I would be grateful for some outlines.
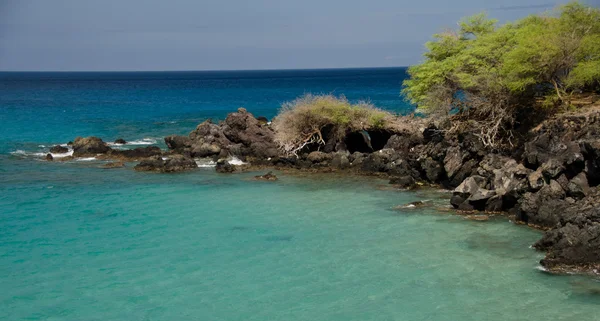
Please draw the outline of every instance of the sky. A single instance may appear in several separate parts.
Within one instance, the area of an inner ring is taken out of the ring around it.
[[[0,0],[0,71],[116,71],[281,69],[371,67],[407,66],[421,61],[425,43],[434,33],[455,27],[461,17],[484,11],[501,21],[511,21],[530,14],[549,10],[564,0],[364,0],[160,0]],[[587,0],[587,4],[600,5],[600,0]]]

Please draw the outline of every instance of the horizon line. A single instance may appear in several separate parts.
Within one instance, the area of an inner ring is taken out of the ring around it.
[[[377,67],[343,67],[321,68],[277,68],[255,69],[221,69],[187,70],[183,69],[163,70],[62,70],[64,71],[56,70],[48,70],[44,71],[38,70],[0,70],[0,73],[120,73],[118,72],[127,73],[145,73],[168,72],[241,72],[264,71],[299,71],[342,70],[355,69],[353,70],[362,69],[388,69],[407,68],[410,66],[381,66]]]

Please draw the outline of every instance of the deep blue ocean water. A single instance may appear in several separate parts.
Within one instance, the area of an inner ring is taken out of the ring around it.
[[[438,209],[448,204],[448,193],[434,190],[408,192],[389,189],[385,181],[376,179],[278,173],[280,180],[274,183],[251,181],[252,173],[221,175],[210,168],[174,175],[138,173],[128,168],[103,170],[99,161],[44,162],[39,159],[52,144],[63,144],[77,136],[97,135],[108,141],[121,137],[136,144],[162,144],[161,137],[170,134],[186,134],[205,118],[221,119],[241,105],[257,115],[273,117],[282,103],[305,93],[335,93],[353,100],[366,100],[397,113],[409,113],[413,109],[398,94],[405,75],[404,68],[347,70],[129,73],[0,73],[0,320],[415,320],[600,320],[600,282],[581,276],[550,276],[537,268],[541,255],[528,247],[542,234],[499,218],[477,223]],[[393,207],[426,198],[432,207],[398,210]]]

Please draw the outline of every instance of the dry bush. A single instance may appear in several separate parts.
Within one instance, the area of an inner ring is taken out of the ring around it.
[[[338,97],[331,95],[315,95],[307,94],[293,101],[283,104],[279,113],[273,121],[272,126],[275,131],[275,139],[285,153],[294,155],[304,147],[311,144],[325,145],[325,140],[333,139],[340,142],[348,133],[362,130],[370,130],[385,129],[394,122],[394,117],[391,113],[378,109],[368,102],[359,102],[355,104],[350,103],[344,96]],[[323,137],[323,131],[326,127],[328,137]]]

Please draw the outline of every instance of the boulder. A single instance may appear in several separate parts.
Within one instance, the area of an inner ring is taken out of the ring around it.
[[[191,150],[191,155],[194,157],[201,157],[199,158],[209,157],[217,155],[219,155],[221,151],[221,147],[215,144],[201,143],[203,144],[198,144],[193,146]]]
[[[275,157],[279,155],[279,150],[276,144],[271,140],[267,139],[258,140],[254,141],[250,144],[250,153],[246,156],[249,156],[260,159],[266,159]]]
[[[556,180],[551,180],[548,184],[543,186],[538,192],[534,193],[529,192],[524,194],[519,201],[516,219],[521,221],[538,226],[545,227],[552,227],[556,225],[562,215],[564,206],[566,206],[566,202],[564,200],[567,194]]]
[[[333,157],[331,161],[331,166],[335,168],[342,169],[344,169],[350,167],[350,162],[346,154],[342,153],[336,153]]]
[[[50,153],[57,154],[63,154],[69,152],[69,150],[67,147],[59,146],[61,145],[56,145],[51,148],[50,149]]]
[[[565,171],[565,167],[562,162],[555,158],[552,158],[547,161],[540,166],[541,171],[544,177],[548,180],[557,178],[557,177]]]
[[[313,163],[320,163],[327,162],[331,160],[332,160],[332,155],[323,152],[317,151],[313,151],[315,152],[311,152],[307,157],[307,160]]]
[[[267,125],[268,121],[263,117],[256,118],[243,108],[239,108],[237,112],[230,113],[223,123],[217,124],[213,123],[210,119],[205,121],[200,124],[190,133],[188,137],[173,135],[165,137],[165,142],[170,149],[175,150],[181,153],[187,152],[193,157],[208,157],[219,158],[231,155],[240,158],[248,157],[256,160],[260,162],[279,155],[279,149],[274,140],[274,132],[271,127]]]
[[[524,150],[523,157],[528,167],[535,168],[544,164],[543,172],[549,178],[556,178],[561,172],[566,171],[576,174],[584,169],[585,165],[585,160],[580,144],[568,137],[562,137],[556,133],[545,132],[547,133],[536,134],[532,140],[524,144]]]
[[[346,143],[342,141],[337,143],[336,143],[335,147],[335,151],[344,153],[349,154],[349,152],[346,144],[344,144]]]
[[[98,154],[103,154],[108,152],[111,150],[109,146],[98,137],[91,136],[86,138],[78,137],[73,141],[73,156],[76,157],[95,156]]]
[[[456,193],[454,194],[453,194],[450,200],[451,205],[455,208],[461,210],[471,211],[475,209],[467,202],[467,199],[469,195],[459,194],[460,193]]]
[[[560,210],[562,214],[559,222],[555,229],[550,230],[546,232],[541,240],[533,245],[537,249],[546,252],[546,256],[540,263],[545,267],[552,270],[556,270],[569,269],[574,266],[582,268],[596,268],[600,266],[600,205],[600,189],[595,188],[585,198],[568,205],[563,206]]]
[[[298,159],[294,157],[276,157],[271,160],[271,164],[281,166],[293,166],[297,165]]]
[[[409,162],[404,159],[400,158],[393,157],[391,161],[386,164],[384,170],[389,175],[393,177],[400,177],[409,176],[415,178],[420,178],[421,175],[418,170],[409,164]]]
[[[193,169],[197,169],[198,167],[197,163],[191,158],[187,156],[183,155],[173,155],[165,160],[164,167],[164,172],[177,172],[189,170]],[[156,157],[161,157],[159,156],[153,156]]]
[[[557,181],[553,180],[551,180],[549,184],[543,187],[538,193],[539,193],[541,198],[548,200],[549,199],[564,199],[566,195],[565,192]]]
[[[453,193],[463,194],[467,195],[471,195],[486,185],[487,181],[484,177],[478,175],[474,175],[469,177],[456,188],[454,189]]]
[[[587,140],[580,143],[582,151],[586,160],[584,170],[588,178],[590,185],[595,186],[600,184],[600,139],[597,138],[592,140]]]
[[[461,151],[459,147],[452,147],[448,149],[448,150],[444,159],[444,168],[446,172],[448,177],[451,178],[456,174],[463,165],[464,155]]]
[[[504,156],[496,154],[488,154],[481,161],[477,170],[477,174],[490,180],[493,180],[496,175],[496,170],[502,169],[507,172],[513,172],[517,169],[512,168],[517,166],[516,161]]]
[[[583,198],[588,194],[590,189],[586,175],[582,172],[575,176],[574,178],[570,180],[567,186],[567,195],[568,195],[574,198]]]
[[[488,212],[499,212],[503,211],[504,204],[503,197],[500,195],[494,195],[487,200],[485,206],[485,211]]]
[[[200,139],[213,138],[220,137],[222,134],[222,128],[218,125],[213,123],[211,119],[208,119],[198,125],[189,135],[189,140],[196,141]]]
[[[368,173],[385,172],[388,167],[391,161],[393,150],[382,150],[369,154],[365,154],[361,162],[360,166],[361,170]]]
[[[556,179],[556,180],[562,188],[563,190],[568,191],[568,188],[569,180],[565,174],[563,173],[557,178]]]
[[[46,153],[45,160],[48,161],[52,161],[54,160],[53,156],[49,153],[47,155]]]
[[[147,158],[143,160],[137,165],[133,168],[137,171],[150,171],[166,173],[179,172],[194,169],[198,167],[196,163],[192,158],[182,155],[173,155],[168,158],[164,159],[159,155]]]
[[[480,159],[488,155],[489,155],[488,150],[483,144],[479,136],[472,132],[467,130],[466,132],[458,133],[457,138],[460,146],[462,150],[469,154],[469,157],[473,159]]]
[[[568,223],[560,228],[546,232],[542,239],[534,245],[535,248],[547,252],[546,257],[540,261],[541,265],[552,270],[560,269],[564,267],[593,265],[598,266],[600,263],[600,223],[594,222],[592,223],[580,226]]]
[[[421,166],[425,174],[425,176],[431,183],[436,183],[440,181],[444,174],[444,169],[442,165],[438,162],[434,160],[430,157],[428,157],[421,162]]]
[[[524,193],[529,189],[526,177],[532,172],[521,164],[517,164],[515,160],[509,159],[511,160],[506,161],[502,167],[497,169],[492,169],[491,188],[495,190],[496,194],[500,196],[520,194]]]
[[[115,140],[114,143],[115,144],[124,145],[128,143],[122,138],[119,138]]]
[[[263,116],[259,116],[255,118],[257,119],[259,125],[262,126],[268,125],[269,121],[268,118],[267,118]]]
[[[274,140],[274,131],[268,126],[261,126],[259,122],[253,115],[249,113],[243,108],[239,108],[237,112],[229,114],[225,120],[222,128],[222,132],[226,139],[235,144],[242,144],[250,149],[244,150],[249,154],[241,156],[250,156],[258,158],[269,158],[278,156],[279,152],[278,147]]]
[[[533,191],[536,191],[540,189],[545,185],[545,181],[541,168],[529,174],[527,178],[528,183],[530,187]]]
[[[155,146],[148,146],[146,147],[139,147],[134,149],[118,150],[110,150],[109,155],[113,158],[129,160],[136,160],[153,156],[161,155],[162,151],[159,147]]]
[[[223,159],[219,159],[216,164],[215,170],[220,173],[233,173],[235,170],[235,166],[229,163],[227,160]]]
[[[455,172],[453,176],[450,178],[449,185],[451,187],[456,187],[462,183],[466,178],[477,173],[478,163],[475,159],[471,159],[462,164],[459,170]]]
[[[353,167],[362,166],[362,163],[365,157],[365,154],[359,152],[355,152],[350,155],[349,156],[348,158],[350,162],[350,166]]]
[[[444,137],[444,131],[437,128],[434,124],[430,124],[427,128],[424,129],[422,134],[424,142],[427,143],[432,142],[437,143],[443,141]]]
[[[183,150],[183,149],[191,147],[191,140],[189,137],[185,136],[173,135],[171,135],[164,138],[165,143],[170,150]]]
[[[487,180],[481,176],[475,175],[468,178],[453,191],[453,196],[451,199],[451,204],[456,208],[462,210],[478,210],[482,211],[486,209],[486,205],[489,199],[495,196],[497,192],[485,188],[487,185]]]
[[[398,133],[391,136],[387,141],[383,149],[392,149],[399,152],[404,153],[410,153],[411,148],[423,142],[423,138],[422,133],[405,131],[407,132]]]
[[[496,195],[496,194],[495,190],[488,190],[483,188],[479,188],[471,194],[467,200],[468,201],[473,202],[482,201],[486,201]]]

